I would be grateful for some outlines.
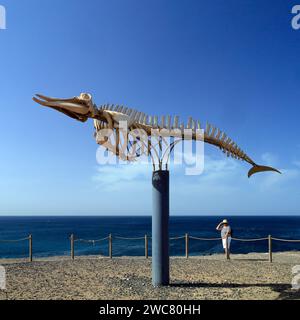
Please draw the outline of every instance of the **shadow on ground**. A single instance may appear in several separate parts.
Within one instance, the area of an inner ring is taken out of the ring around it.
[[[271,284],[267,283],[263,284],[259,283],[244,284],[232,283],[203,283],[199,282],[195,283],[175,283],[177,282],[170,284],[170,287],[193,288],[228,288],[232,289],[237,288],[258,287],[265,288],[270,288],[274,291],[279,293],[278,300],[296,300],[300,299],[300,290],[295,290],[291,289],[291,285],[289,284],[285,284],[281,283],[277,284]]]

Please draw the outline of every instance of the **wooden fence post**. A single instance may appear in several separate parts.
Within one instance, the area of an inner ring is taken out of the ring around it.
[[[226,237],[226,259],[229,260],[230,259],[229,256],[229,248],[228,241],[228,237]]]
[[[146,233],[145,236],[145,258],[148,259],[148,237]]]
[[[74,260],[74,236],[75,235],[71,234],[70,239],[71,253],[71,259]]]
[[[189,236],[186,232],[185,237],[185,251],[186,257],[188,260],[189,254]]]
[[[272,263],[272,238],[270,234],[268,237],[268,242],[269,256],[269,262]]]
[[[28,238],[29,242],[29,261],[32,262],[33,261],[32,254],[32,235],[30,234]]]
[[[108,236],[109,242],[109,258],[112,258],[112,234],[109,234],[109,238]]]

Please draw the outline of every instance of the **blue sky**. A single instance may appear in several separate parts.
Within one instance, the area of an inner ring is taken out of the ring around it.
[[[99,166],[96,161],[97,146],[93,138],[92,121],[82,124],[54,111],[40,108],[31,99],[35,93],[64,97],[78,95],[82,92],[90,92],[97,104],[110,103],[123,104],[151,114],[178,114],[185,120],[188,116],[215,124],[236,141],[256,162],[274,166],[282,170],[283,174],[267,173],[247,178],[248,164],[225,158],[222,153],[210,146],[206,146],[205,170],[201,176],[184,176],[183,168],[177,167],[171,171],[171,214],[215,214],[299,214],[300,200],[300,143],[299,139],[300,91],[300,32],[291,28],[292,6],[298,2],[282,0],[272,1],[260,0],[170,1],[112,0],[107,1],[47,0],[0,0],[7,10],[7,30],[0,30],[0,134],[1,139],[0,168],[0,214],[119,214],[151,214],[151,167],[139,166],[121,166],[117,167]]]

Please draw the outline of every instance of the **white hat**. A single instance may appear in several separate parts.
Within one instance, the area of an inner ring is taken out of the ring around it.
[[[222,222],[222,224],[228,224],[227,218],[226,220],[225,218]]]

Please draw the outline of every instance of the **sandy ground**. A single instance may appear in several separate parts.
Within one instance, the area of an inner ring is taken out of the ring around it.
[[[271,265],[266,254],[233,255],[230,261],[226,261],[223,255],[204,256],[192,257],[188,259],[181,257],[171,258],[170,269],[171,284],[167,287],[153,288],[151,284],[151,260],[140,257],[126,257],[109,259],[105,257],[79,257],[72,261],[67,257],[60,257],[45,259],[40,259],[30,263],[23,260],[0,260],[0,264],[5,267],[7,287],[5,291],[0,291],[0,299],[66,299],[70,300],[89,299],[225,299],[300,299],[300,291],[291,289],[292,273],[292,267],[300,263],[300,252],[274,253],[274,261]]]

